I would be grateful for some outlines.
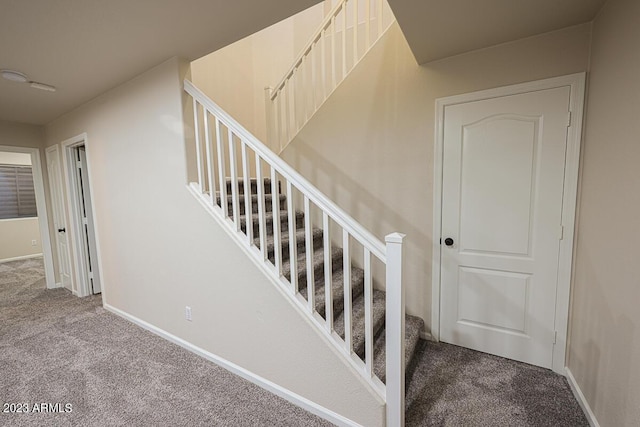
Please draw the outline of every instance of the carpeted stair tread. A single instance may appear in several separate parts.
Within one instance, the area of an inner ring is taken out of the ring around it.
[[[246,213],[245,194],[238,194],[239,210],[239,214],[243,215]],[[251,207],[252,213],[258,214],[258,194],[251,194]],[[265,201],[264,205],[265,209],[265,213],[272,212],[272,205],[273,197],[269,196],[265,197]],[[228,192],[227,197],[227,205],[230,218],[233,216],[233,209],[232,194]],[[282,194],[278,196],[281,208],[285,206],[286,199],[286,195]],[[219,193],[216,198],[216,203],[220,206],[221,200]]]
[[[365,320],[364,292],[357,299],[353,301],[352,320],[352,349],[360,358],[364,360],[365,354]],[[378,290],[373,290],[372,318],[373,322],[373,337],[377,336],[380,331],[384,326],[385,320],[385,292]],[[338,335],[344,339],[344,310],[338,317],[334,319],[334,330]]]
[[[312,262],[314,275],[314,279],[320,278],[324,279],[324,247],[322,246],[313,250]],[[299,283],[306,283],[307,278],[306,251],[299,251],[297,254],[297,275]],[[331,247],[331,252],[332,272],[335,272],[343,263],[342,248]],[[283,264],[283,274],[287,280],[290,280],[291,265],[288,258]]]
[[[270,178],[263,178],[263,188],[264,194],[271,194],[272,187]],[[250,194],[256,194],[258,189],[257,182],[257,178],[251,178],[249,182],[250,182]],[[244,194],[244,178],[238,178],[238,186],[239,194]],[[226,178],[226,190],[229,195],[233,187],[231,178]]]
[[[281,229],[283,234],[288,231],[288,210],[280,210],[279,216],[281,223]],[[269,211],[265,213],[265,224],[267,233],[273,233],[273,212]],[[254,237],[255,236],[259,237],[259,223],[260,219],[258,214],[252,214],[252,219]],[[300,211],[295,211],[295,217],[296,229],[302,227],[304,223],[304,213]],[[247,215],[245,214],[240,215],[241,230],[246,233],[246,227]]]
[[[332,278],[332,295],[334,314],[335,319],[342,313],[344,305],[344,278],[342,265],[334,271]],[[325,289],[325,282],[323,277],[314,277],[314,284],[315,306],[316,310],[321,316],[325,317],[325,308],[326,304]],[[351,282],[352,300],[356,300],[363,292],[364,276],[364,271],[356,267],[352,267],[351,276]],[[299,293],[306,299],[307,297],[307,282],[299,282]]]
[[[409,366],[417,345],[420,339],[420,334],[424,327],[424,321],[416,316],[406,315],[405,320],[405,367]],[[385,367],[386,363],[386,332],[384,329],[375,340],[374,345],[374,372],[383,383],[386,377],[386,371]]]
[[[282,251],[282,258],[283,262],[289,259],[290,254],[289,249],[289,245],[290,237],[288,232],[282,232],[281,234],[280,244]],[[296,248],[298,253],[305,252],[306,244],[306,234],[304,229],[297,229],[295,236],[297,245]],[[312,239],[314,252],[323,245],[323,233],[321,229],[315,228],[312,231]],[[273,233],[267,233],[266,240],[266,248],[269,259],[273,262],[274,260],[274,248],[275,246]],[[254,237],[254,244],[259,247],[260,245],[260,236],[258,235]]]

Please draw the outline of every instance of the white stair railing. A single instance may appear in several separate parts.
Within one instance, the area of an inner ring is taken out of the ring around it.
[[[281,80],[274,88],[265,88],[268,144],[281,152],[284,149],[337,87],[347,76],[395,20],[386,0],[339,0],[335,6],[327,15],[318,29]]]
[[[184,90],[193,98],[197,182],[189,183],[189,189],[210,213],[222,223],[261,267],[309,318],[387,404],[387,426],[402,426],[404,422],[404,342],[405,320],[404,290],[402,284],[402,254],[403,234],[395,233],[386,236],[386,245],[365,229],[244,128],[190,82],[185,79]],[[384,384],[374,373],[374,346],[373,301],[374,263],[386,269],[381,280],[386,281],[386,330],[385,340],[386,362],[386,379]],[[352,342],[353,326],[350,321],[353,312],[350,275],[355,244],[361,249],[364,273],[364,287],[365,339],[363,360],[355,353]],[[331,276],[332,240],[337,235],[336,241],[342,242],[342,259],[344,282],[344,338],[335,332]],[[324,317],[316,311],[313,270],[314,230],[322,229],[322,246],[324,250],[325,285],[325,311]],[[306,262],[306,298],[301,292],[295,262],[291,262],[290,279],[286,278],[282,271],[284,254],[288,254],[290,260],[298,260],[297,250],[303,250]],[[288,244],[287,252],[282,240],[297,242],[296,236],[298,220],[296,212],[299,208],[304,211],[305,248],[298,248],[297,244]],[[286,195],[288,235],[281,227],[280,212],[281,195]],[[272,231],[266,226],[269,213],[273,221]],[[256,219],[259,236],[253,236]],[[273,255],[268,247],[273,238]]]

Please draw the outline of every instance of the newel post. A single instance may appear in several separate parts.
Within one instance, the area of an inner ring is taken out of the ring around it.
[[[267,145],[271,150],[277,153],[279,152],[279,147],[273,147],[275,140],[273,132],[275,128],[274,123],[274,118],[273,103],[271,97],[273,92],[273,88],[269,87],[264,87],[265,95],[265,99],[266,131]]]
[[[400,233],[393,233],[385,236],[386,248],[386,325],[386,399],[387,403],[386,420],[386,427],[404,427],[405,413],[405,308],[405,291],[403,285],[403,242],[405,235]]]

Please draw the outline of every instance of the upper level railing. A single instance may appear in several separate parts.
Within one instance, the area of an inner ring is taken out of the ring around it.
[[[274,88],[266,88],[267,127],[270,146],[282,151],[336,88],[395,20],[386,0],[339,0],[295,60],[293,64]]]
[[[231,117],[190,82],[185,80],[184,89],[193,99],[197,182],[191,183],[189,188],[208,210],[223,223],[264,269],[358,371],[368,383],[387,403],[387,426],[402,426],[404,414],[404,341],[405,308],[402,281],[402,247],[403,235],[396,233],[388,235],[384,244],[335,204]],[[374,356],[373,292],[374,282],[386,288],[385,323],[386,379],[384,384],[373,370]],[[354,327],[352,323],[353,310],[351,273],[353,264],[364,269],[364,357],[357,356],[353,347]],[[340,332],[336,333],[332,276],[333,262],[342,264],[344,304]],[[322,247],[324,255],[324,315],[317,310],[313,260],[315,247]],[[306,269],[306,277],[298,275],[298,259]],[[283,271],[283,259],[288,256],[289,268],[286,275]],[[304,247],[298,248],[299,237],[296,233],[304,233]],[[280,203],[286,203],[286,210],[281,210]],[[334,259],[336,254],[341,255],[341,260]],[[286,217],[278,220],[285,211]]]

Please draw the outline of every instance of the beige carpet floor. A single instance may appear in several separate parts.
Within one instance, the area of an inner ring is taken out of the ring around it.
[[[29,410],[46,408],[58,412],[0,413],[0,426],[304,426],[326,426],[331,424],[196,355],[102,309],[100,296],[78,299],[65,289],[45,290],[43,264],[39,259],[0,264],[0,404],[28,404]],[[66,404],[71,404],[72,412],[64,412]]]
[[[15,413],[0,412],[0,426],[326,426],[327,422],[195,355],[104,310],[100,296],[78,299],[65,289],[45,290],[42,259],[0,264],[0,404],[27,404],[32,412],[35,405],[63,412]],[[484,426],[560,427],[589,426],[571,392],[565,378],[548,370],[446,344],[421,341],[407,375],[407,426],[479,427]],[[66,404],[71,404],[72,412],[64,413]]]

